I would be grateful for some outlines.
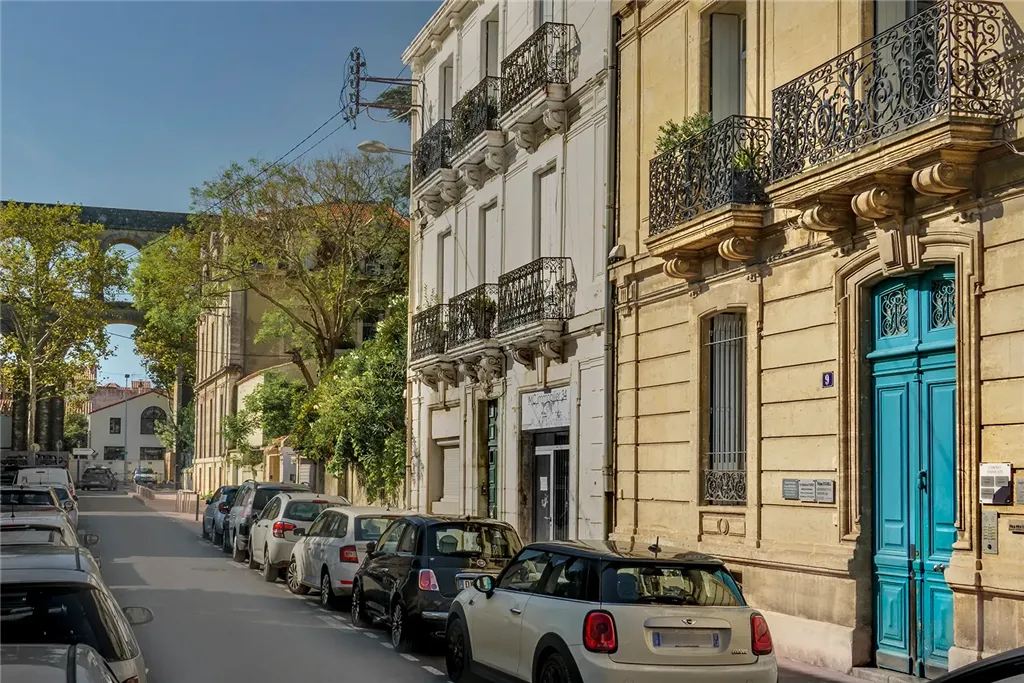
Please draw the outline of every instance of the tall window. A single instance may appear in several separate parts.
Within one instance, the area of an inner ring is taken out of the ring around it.
[[[728,312],[715,315],[708,321],[705,336],[706,381],[707,385],[705,419],[707,451],[705,461],[704,486],[704,501],[713,505],[744,505],[746,501],[746,345],[745,313]]]
[[[489,400],[486,404],[486,429],[487,451],[486,477],[487,515],[492,519],[498,517],[498,488],[497,484],[498,474],[498,453],[499,441],[498,404],[497,400]]]
[[[744,17],[736,14],[714,13],[711,17],[711,51],[710,74],[711,111],[714,123],[733,115],[745,113],[745,96],[746,30]]]
[[[535,0],[535,16],[536,26],[539,28],[543,23],[555,21],[555,0]]]
[[[535,204],[534,208],[535,220],[534,258],[549,256],[557,256],[562,253],[561,236],[561,227],[558,217],[557,196],[559,176],[556,171],[556,167],[552,166],[536,175],[534,179],[535,190],[534,195]]]
[[[109,434],[121,434],[121,418],[118,417],[114,418],[109,418]]]
[[[451,296],[455,294],[455,243],[452,231],[448,231],[439,236],[438,263],[438,294],[442,303],[446,303]]]
[[[441,67],[441,81],[440,85],[441,95],[441,119],[451,119],[452,109],[454,102],[454,70],[452,65],[449,63]]]
[[[483,39],[482,62],[482,71],[484,76],[500,76],[499,45],[499,23],[496,18],[484,21],[482,28]]]
[[[155,434],[155,427],[157,422],[161,422],[166,420],[166,413],[160,408],[156,406],[151,406],[142,411],[140,422],[140,434],[147,435],[151,435]]]
[[[481,274],[481,282],[488,283],[496,283],[501,274],[501,253],[502,237],[500,229],[499,216],[496,204],[491,204],[480,211],[480,261],[479,270]]]

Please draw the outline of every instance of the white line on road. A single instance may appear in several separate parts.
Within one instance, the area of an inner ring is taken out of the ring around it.
[[[376,634],[365,631],[363,631],[363,635],[364,635],[370,638],[377,639],[378,637]]]
[[[345,621],[343,617],[339,615],[331,615],[332,617],[333,618],[340,622],[345,623]]]
[[[350,630],[349,628],[337,623],[330,619],[324,616],[316,615],[318,618],[330,627],[336,630]]]
[[[422,668],[431,673],[438,676],[444,676],[445,674],[439,670],[431,666],[424,665]]]
[[[381,642],[379,644],[389,649],[395,649],[392,647],[394,646],[389,643]]]
[[[416,658],[416,657],[410,654],[406,653],[400,653],[400,656],[409,661],[414,662],[420,661]]]

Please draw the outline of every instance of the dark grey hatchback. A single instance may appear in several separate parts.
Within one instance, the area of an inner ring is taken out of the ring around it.
[[[351,610],[354,625],[367,624],[378,618],[390,626],[392,644],[397,651],[409,651],[415,632],[443,636],[451,603],[461,590],[470,586],[474,578],[483,575],[496,576],[523,546],[513,526],[504,522],[486,518],[422,515],[412,515],[395,520],[384,532],[376,544],[369,544],[367,556],[355,575]]]

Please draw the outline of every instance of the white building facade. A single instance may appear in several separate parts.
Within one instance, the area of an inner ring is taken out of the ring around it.
[[[150,467],[161,476],[164,471],[164,459],[165,451],[156,434],[156,425],[168,419],[170,408],[169,399],[163,394],[156,391],[149,391],[89,412],[88,417],[88,430],[89,446],[95,453],[90,459],[100,461],[121,476],[130,477],[137,466]]]
[[[493,516],[511,522],[525,539],[602,538],[607,531],[606,464],[611,446],[607,437],[605,311],[610,301],[606,278],[609,100],[608,55],[611,15],[609,3],[562,0],[447,0],[402,55],[417,81],[414,98],[410,303],[411,448],[408,475],[409,506],[423,512]]]

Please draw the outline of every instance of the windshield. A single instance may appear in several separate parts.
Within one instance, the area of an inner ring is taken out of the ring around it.
[[[0,504],[7,506],[15,506],[56,507],[53,495],[50,491],[9,489],[3,491],[0,495]]]
[[[503,560],[511,559],[522,547],[517,534],[511,528],[499,525],[467,522],[432,525],[427,532],[427,553],[431,555],[454,556],[481,556],[485,558]]]
[[[288,503],[283,516],[285,518],[305,522],[313,522],[323,509],[331,506],[325,502],[296,501]]]
[[[387,527],[396,517],[360,517],[356,519],[355,532],[355,541],[377,541]]]
[[[154,470],[151,468],[138,468],[137,473],[142,474],[153,474]]]
[[[679,564],[616,563],[608,566],[603,571],[601,600],[606,603],[629,604],[669,604],[674,605],[739,607],[745,605],[740,590],[729,573],[723,567]]]
[[[65,545],[63,536],[57,529],[22,529],[10,530],[5,528],[0,536],[0,545],[4,546],[17,545]]]
[[[4,636],[4,644],[70,644],[83,643],[92,646],[108,661],[124,661],[137,655],[123,630],[129,628],[114,611],[115,604],[97,590],[79,586],[39,585],[15,585],[3,585],[0,600],[0,622]]]

